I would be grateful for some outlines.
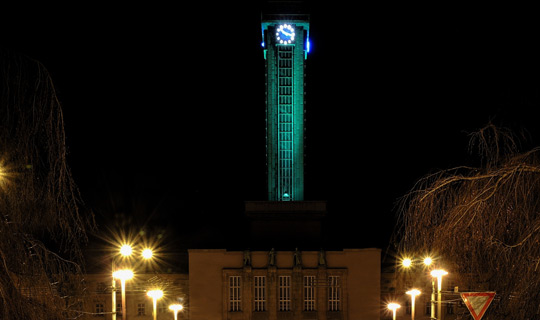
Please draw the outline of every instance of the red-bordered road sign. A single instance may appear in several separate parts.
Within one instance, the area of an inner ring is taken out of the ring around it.
[[[460,294],[462,299],[466,305],[475,320],[479,320],[482,318],[493,299],[496,293],[494,292],[467,292]]]

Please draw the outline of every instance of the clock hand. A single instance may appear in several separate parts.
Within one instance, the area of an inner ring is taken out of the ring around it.
[[[291,33],[289,33],[283,30],[281,30],[282,33],[287,36],[292,36],[293,35],[292,31]]]

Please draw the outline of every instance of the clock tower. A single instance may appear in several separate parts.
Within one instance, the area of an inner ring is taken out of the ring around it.
[[[245,212],[250,221],[251,240],[263,247],[267,246],[286,247],[292,243],[305,247],[318,247],[323,239],[322,220],[326,214],[326,201],[306,201],[304,197],[304,115],[305,105],[304,101],[305,63],[310,50],[309,31],[309,15],[302,1],[269,1],[268,6],[263,10],[261,22],[262,44],[266,69],[266,140],[268,197],[267,201],[245,201]]]
[[[266,111],[268,194],[268,201],[304,201],[304,74],[305,60],[310,49],[309,34],[309,15],[301,12],[296,8],[285,8],[281,2],[280,10],[285,9],[287,13],[280,13],[276,11],[263,12],[261,21],[262,43],[266,65]]]

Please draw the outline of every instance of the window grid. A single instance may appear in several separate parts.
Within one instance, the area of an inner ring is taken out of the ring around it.
[[[117,303],[116,306],[116,311],[117,315],[122,315],[122,306],[121,302],[119,303]]]
[[[104,315],[104,305],[101,303],[96,303],[95,306],[95,316],[99,317],[103,317]]]
[[[340,277],[338,276],[329,276],[328,281],[329,281],[328,294],[328,310],[331,311],[340,311],[341,309],[341,292],[339,284]]]
[[[291,290],[291,276],[279,276],[279,311],[290,311],[291,305],[290,288]]]
[[[145,303],[138,303],[137,306],[137,314],[140,316],[144,316],[145,314]]]
[[[293,134],[293,120],[294,116],[293,107],[293,83],[292,79],[293,55],[293,51],[291,46],[278,46],[278,121],[277,125],[278,135],[278,199],[282,201],[294,200],[295,194],[293,193],[294,187]]]
[[[241,311],[241,277],[239,276],[230,276],[229,279],[229,310],[232,311]]]
[[[315,276],[304,276],[304,311],[315,311],[315,299],[316,295],[315,290]]]
[[[255,276],[254,279],[254,311],[266,311],[266,277],[264,276]]]

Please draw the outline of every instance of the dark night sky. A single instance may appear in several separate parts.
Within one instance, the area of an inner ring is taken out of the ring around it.
[[[50,71],[63,106],[72,171],[88,205],[95,209],[100,223],[105,224],[114,212],[123,212],[144,225],[179,225],[174,242],[181,243],[191,236],[212,233],[224,238],[230,234],[215,231],[229,221],[239,222],[244,200],[266,200],[265,151],[264,59],[260,44],[260,6],[255,3],[250,6],[196,2],[184,8],[144,3],[127,7],[35,8],[30,12],[12,11],[0,29],[3,45],[41,61]],[[476,162],[467,150],[467,134],[490,121],[517,131],[527,130],[531,138],[529,146],[540,144],[537,119],[539,103],[538,20],[530,19],[527,8],[461,7],[393,7],[389,5],[352,7],[338,3],[314,6],[311,18],[312,51],[307,62],[306,199],[328,201],[329,217],[326,226],[331,230],[346,229],[334,235],[346,246],[384,246],[391,233],[396,213],[395,202],[413,186],[416,180],[432,171]]]

